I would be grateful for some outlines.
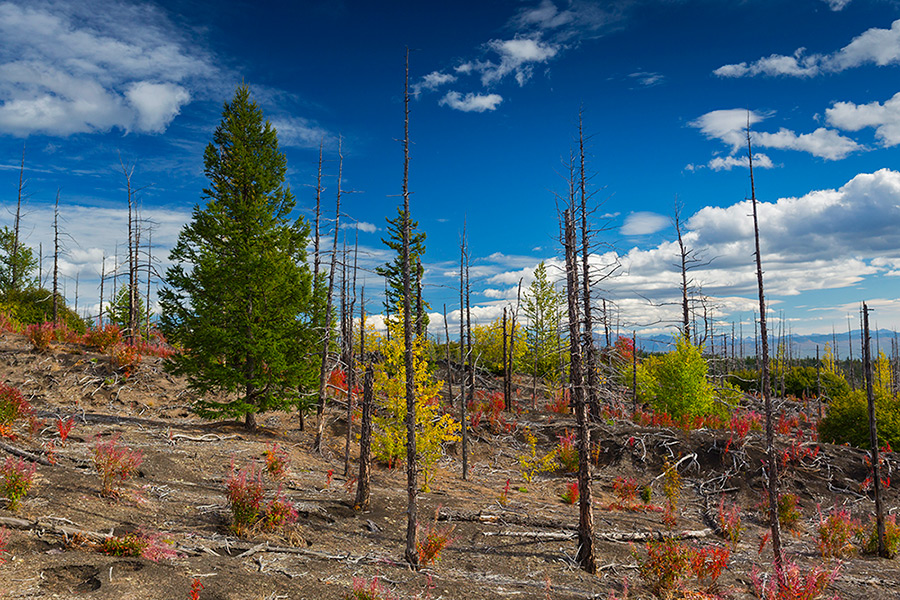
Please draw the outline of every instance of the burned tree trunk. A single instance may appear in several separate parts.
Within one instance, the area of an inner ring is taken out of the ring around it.
[[[468,373],[465,328],[466,318],[466,276],[467,270],[465,265],[466,257],[466,236],[464,228],[460,246],[460,336],[459,340],[461,376],[460,405],[459,409],[461,430],[462,462],[462,478],[466,481],[468,474],[468,432],[466,412],[466,396],[468,387],[467,378]]]
[[[367,364],[364,379],[362,407],[360,443],[359,468],[356,497],[354,503],[354,509],[361,511],[368,510],[370,499],[370,475],[371,453],[372,409],[374,400],[373,385],[374,372],[371,364]]]
[[[872,362],[871,358],[868,314],[869,310],[865,302],[862,306],[863,328],[863,362],[867,399],[869,434],[871,448],[870,453],[873,472],[872,476],[875,496],[877,548],[878,555],[885,558],[890,558],[889,553],[885,544],[885,525],[882,492],[882,486],[879,467],[879,452],[873,383]]]
[[[417,525],[417,462],[415,428],[415,386],[413,352],[413,329],[411,303],[410,216],[408,177],[409,179],[409,103],[410,99],[409,84],[409,50],[407,47],[404,98],[404,164],[402,194],[403,198],[403,235],[402,242],[404,299],[403,310],[406,406],[407,452],[407,520],[405,558],[412,567],[418,568],[418,556],[416,543]]]
[[[590,483],[590,436],[584,390],[583,370],[579,326],[579,307],[578,303],[579,287],[579,280],[574,217],[572,210],[568,209],[564,212],[565,226],[564,242],[566,256],[567,294],[569,314],[570,350],[570,381],[579,433],[579,470],[578,475],[579,497],[579,517],[578,538],[579,546],[576,559],[583,569],[590,573],[596,573],[596,568],[593,544],[593,517],[591,508],[592,498]]]
[[[337,241],[340,228],[340,213],[343,154],[342,153],[342,140],[339,139],[338,153],[339,161],[334,228],[333,232],[332,249],[329,270],[329,276],[327,288],[325,312],[322,321],[324,328],[322,346],[320,357],[319,389],[318,394],[316,432],[313,448],[314,452],[320,453],[322,448],[325,420],[324,412],[326,399],[326,380],[328,372],[327,368],[329,348],[331,341],[331,324],[332,298],[334,286],[335,270],[337,259]]]
[[[586,373],[586,388],[584,392],[585,399],[596,417],[600,415],[596,400],[596,379],[597,367],[593,339],[593,325],[591,301],[589,256],[590,252],[590,235],[587,216],[588,212],[587,205],[588,196],[587,189],[587,179],[585,163],[585,143],[583,129],[583,114],[579,114],[579,184],[581,227],[581,246],[582,276],[581,280],[584,329],[583,333],[584,363],[584,369]]]
[[[778,476],[778,457],[776,452],[774,434],[774,412],[771,394],[769,374],[769,356],[766,313],[758,222],[757,204],[753,174],[752,150],[750,134],[750,123],[748,114],[747,138],[749,171],[751,186],[751,195],[754,232],[760,318],[759,322],[762,354],[761,359],[761,389],[765,407],[769,509],[769,517],[773,547],[774,563],[779,588],[784,589],[785,585],[781,537],[778,516],[779,483]]]
[[[52,319],[54,324],[59,323],[59,309],[58,305],[59,291],[58,287],[59,259],[59,229],[58,225],[59,207],[59,200],[60,192],[58,188],[54,208],[54,219],[53,223],[54,239],[53,285],[52,296]]]

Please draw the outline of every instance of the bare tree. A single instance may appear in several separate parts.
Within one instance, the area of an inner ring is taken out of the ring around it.
[[[317,409],[316,434],[313,447],[314,452],[321,453],[325,421],[324,413],[326,396],[326,383],[329,347],[331,342],[331,323],[332,299],[334,286],[335,270],[337,259],[337,241],[340,228],[340,213],[343,159],[342,148],[342,139],[339,138],[338,150],[339,162],[336,199],[335,218],[327,288],[325,313],[322,322],[324,326],[323,338],[320,359],[319,387]]]
[[[466,315],[466,275],[467,271],[466,264],[467,256],[465,222],[460,242],[460,337],[459,341],[461,376],[460,413],[462,456],[462,476],[465,481],[468,474],[468,431],[466,414],[467,376],[469,371],[467,360],[471,349],[469,344],[469,353],[466,349],[466,337],[465,333]]]
[[[371,436],[372,432],[372,417],[374,398],[373,383],[374,373],[370,361],[366,360],[365,347],[366,321],[365,298],[365,286],[361,292],[360,345],[360,358],[366,365],[364,379],[361,421],[359,460],[359,470],[356,495],[354,506],[357,510],[368,510],[370,497]]]
[[[759,322],[762,352],[761,363],[762,394],[765,406],[769,508],[769,514],[775,570],[779,588],[785,589],[782,547],[778,514],[779,483],[778,474],[778,457],[776,452],[774,434],[774,412],[769,379],[769,355],[766,312],[759,234],[757,203],[753,173],[753,160],[750,130],[750,118],[748,113],[746,137],[748,148],[748,161],[751,189],[752,213],[753,217],[760,318]]]
[[[583,332],[584,366],[586,377],[585,400],[593,410],[597,410],[596,395],[596,382],[597,366],[596,355],[594,350],[592,309],[591,300],[591,273],[589,261],[590,251],[590,232],[588,226],[588,201],[586,164],[585,141],[583,126],[583,110],[579,113],[578,134],[579,170],[578,190],[580,201],[581,233],[582,304],[584,328]]]
[[[885,526],[882,487],[879,468],[879,452],[873,383],[872,362],[871,356],[868,312],[870,310],[864,301],[862,305],[863,331],[863,361],[867,400],[869,428],[871,462],[873,471],[873,482],[875,499],[876,517],[877,551],[880,557],[889,558],[890,554],[885,544]]]
[[[20,240],[21,210],[24,199],[26,182],[24,178],[25,150],[25,141],[23,145],[17,193],[17,198],[16,209],[14,219],[14,236],[11,263],[11,289],[18,290],[24,273],[20,272],[21,266],[18,259]]]
[[[418,567],[418,556],[416,544],[417,524],[417,460],[415,430],[415,389],[411,303],[410,224],[410,209],[408,180],[409,176],[409,104],[410,100],[409,81],[409,49],[407,47],[404,94],[404,137],[403,141],[404,163],[402,192],[403,200],[403,285],[404,289],[403,312],[406,404],[407,452],[407,521],[405,558],[411,566]]]
[[[133,173],[135,168],[133,164],[127,165],[119,154],[121,169],[125,180],[128,206],[128,262],[129,274],[128,279],[129,283],[128,300],[128,341],[133,344],[138,330],[137,289],[137,252],[138,240],[137,221],[135,211],[135,191],[132,184]]]
[[[573,208],[569,208],[564,212],[565,228],[564,241],[566,262],[567,294],[569,314],[570,352],[570,387],[575,407],[579,433],[579,471],[578,475],[579,497],[579,516],[578,539],[579,546],[576,559],[583,569],[590,573],[596,573],[596,568],[593,544],[593,517],[591,509],[592,497],[590,483],[590,436],[587,419],[579,326],[579,278],[575,228]]]
[[[59,296],[58,285],[58,265],[60,248],[59,245],[59,203],[60,191],[58,188],[54,208],[54,219],[53,223],[54,239],[53,283],[52,298],[52,319],[55,324],[59,322],[59,313],[58,300]]]

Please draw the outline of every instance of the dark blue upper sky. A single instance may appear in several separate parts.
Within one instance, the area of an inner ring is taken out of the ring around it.
[[[384,217],[394,215],[402,176],[403,74],[405,48],[411,47],[412,211],[427,234],[427,296],[434,310],[454,310],[459,236],[465,219],[471,248],[479,319],[494,318],[541,259],[559,265],[555,193],[565,192],[562,161],[573,147],[579,111],[583,110],[598,228],[597,269],[620,267],[602,285],[621,326],[665,330],[678,312],[665,304],[678,294],[671,212],[677,195],[686,225],[686,240],[711,262],[694,276],[721,323],[752,320],[755,279],[752,262],[744,131],[750,109],[763,223],[763,255],[772,305],[803,332],[842,328],[860,300],[872,300],[880,326],[893,327],[900,319],[895,293],[900,252],[900,3],[894,0],[743,0],[498,1],[494,2],[167,2],[0,0],[0,190],[5,209],[14,201],[23,141],[26,145],[28,243],[47,246],[49,205],[59,187],[69,239],[63,270],[70,301],[78,275],[80,308],[96,313],[100,262],[126,240],[120,156],[134,164],[145,216],[154,220],[153,252],[162,262],[203,188],[202,153],[235,86],[244,80],[279,132],[300,214],[311,215],[318,144],[326,141],[327,208],[333,203],[338,139],[343,140],[347,216],[360,222],[360,242],[367,267],[384,260]],[[369,276],[368,295],[383,284]]]

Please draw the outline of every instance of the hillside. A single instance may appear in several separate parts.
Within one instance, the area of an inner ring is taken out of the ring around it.
[[[198,597],[205,600],[341,599],[351,592],[354,578],[379,581],[397,598],[484,598],[559,599],[623,597],[623,580],[628,580],[631,599],[651,596],[636,568],[646,555],[642,541],[670,534],[658,509],[635,509],[642,501],[613,494],[616,477],[633,478],[639,487],[652,482],[652,505],[663,505],[664,459],[676,464],[683,480],[672,534],[693,546],[726,545],[714,517],[720,494],[739,504],[746,528],[713,592],[729,598],[752,598],[751,570],[759,563],[767,573],[771,547],[758,551],[763,530],[754,507],[760,501],[763,437],[753,430],[741,441],[727,431],[641,427],[625,419],[609,417],[593,426],[592,437],[598,441],[594,474],[595,514],[599,575],[589,576],[574,566],[577,508],[559,500],[571,476],[559,472],[540,474],[531,483],[524,481],[518,458],[527,454],[526,427],[538,439],[538,454],[546,453],[575,425],[573,416],[530,409],[531,397],[521,399],[522,414],[503,414],[507,428],[485,419],[474,429],[469,481],[461,481],[458,447],[448,447],[429,492],[420,494],[420,522],[453,527],[452,542],[436,563],[414,573],[402,561],[406,498],[404,470],[373,466],[372,510],[358,514],[352,507],[356,462],[352,459],[350,477],[343,477],[344,419],[334,402],[323,455],[311,454],[313,427],[300,432],[296,415],[262,414],[259,430],[251,433],[232,422],[207,423],[192,415],[184,383],[165,374],[158,359],[146,358],[129,377],[111,367],[108,357],[74,344],[56,344],[48,353],[36,353],[24,337],[6,332],[0,339],[0,378],[21,390],[45,422],[32,436],[20,422],[15,440],[3,439],[3,455],[28,453],[39,461],[35,484],[17,512],[0,509],[0,524],[10,529],[5,562],[0,567],[0,598],[188,599],[195,579],[204,585]],[[824,563],[816,548],[817,507],[847,506],[858,519],[873,512],[872,500],[858,490],[867,475],[862,451],[823,444],[819,452],[788,464],[784,487],[798,495],[803,516],[794,533],[785,535],[786,549],[804,569]],[[283,494],[298,507],[299,519],[295,526],[269,531],[257,528],[240,537],[232,534],[224,484],[231,465],[260,459],[273,442],[287,449],[292,470],[283,482]],[[833,590],[845,598],[895,598],[900,575],[895,561],[854,555],[842,565]],[[137,476],[125,483],[118,500],[104,498],[90,455],[97,436],[115,437],[144,454]],[[94,546],[105,536],[141,531],[155,532],[177,556],[153,561],[139,557],[117,557],[98,552]],[[72,416],[76,423],[65,445],[59,443],[55,420]],[[900,497],[892,487],[886,498],[892,513],[900,504]],[[805,407],[786,401],[785,414],[797,415]],[[45,443],[57,439],[50,465]],[[900,464],[891,452],[886,461],[892,471]],[[794,435],[811,433],[802,420]],[[505,503],[500,501],[507,479],[511,482]],[[792,438],[780,436],[786,448]]]

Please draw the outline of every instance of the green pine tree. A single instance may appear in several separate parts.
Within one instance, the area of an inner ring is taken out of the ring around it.
[[[117,325],[121,329],[126,331],[129,326],[129,284],[124,284],[117,292],[112,304],[108,306],[108,311],[109,321]],[[146,311],[144,303],[140,301],[140,295],[138,295],[138,301],[136,307],[136,319],[141,334],[146,336],[148,332],[144,331],[146,324]]]
[[[16,248],[15,234],[13,230],[4,226],[0,231],[0,293],[6,296],[20,292],[28,288],[37,287],[38,281],[35,274],[38,268],[38,261],[31,248],[21,243]]]
[[[528,322],[525,329],[527,353],[524,359],[525,369],[534,376],[557,380],[561,375],[559,368],[559,332],[562,326],[561,321],[563,298],[561,294],[549,279],[545,263],[541,262],[535,270],[533,280],[523,298],[523,311]]]
[[[389,236],[380,240],[396,254],[392,261],[376,268],[376,273],[386,279],[387,284],[383,306],[386,314],[391,318],[398,317],[393,313],[398,305],[402,305],[404,288],[403,283],[403,258],[402,247],[404,216],[408,219],[408,215],[404,215],[402,207],[397,207],[398,215],[393,219],[386,219]],[[420,264],[425,251],[426,232],[418,231],[418,222],[410,220],[410,244],[409,248],[412,297],[411,301],[413,314],[416,310],[416,297],[421,291],[421,282],[424,270],[420,266],[417,273],[416,266]],[[424,314],[422,327],[423,331],[428,328],[428,316]],[[424,302],[424,308],[429,308],[428,304]]]
[[[256,427],[256,413],[305,406],[305,392],[314,389],[318,367],[314,346],[316,338],[311,316],[314,305],[311,288],[311,275],[306,260],[308,225],[300,218],[290,217],[296,201],[284,181],[287,161],[278,148],[277,134],[250,96],[248,86],[241,85],[230,103],[225,103],[222,120],[205,152],[204,161],[209,187],[203,190],[206,207],[195,207],[191,223],[184,227],[170,256],[174,266],[167,270],[166,287],[160,293],[164,330],[186,350],[172,361],[172,372],[186,375],[191,388],[200,394],[223,393],[227,400],[198,399],[194,411],[206,418],[244,417],[247,428]]]

